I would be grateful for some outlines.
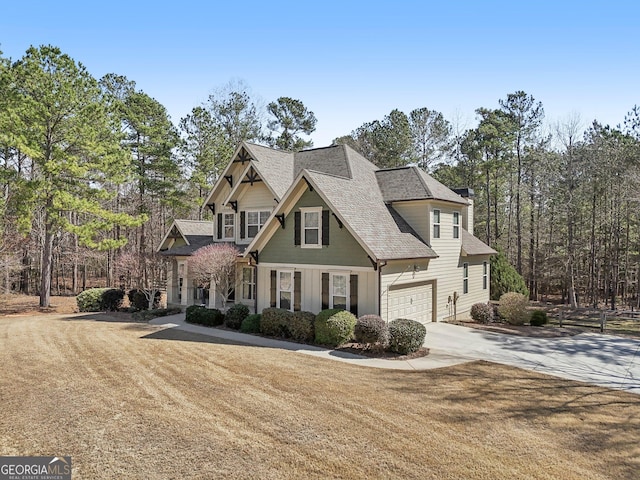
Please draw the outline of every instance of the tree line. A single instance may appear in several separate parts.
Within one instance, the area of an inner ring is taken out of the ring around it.
[[[49,291],[76,293],[98,276],[108,286],[152,288],[163,281],[163,262],[154,252],[173,218],[209,218],[201,203],[239,143],[246,140],[286,150],[300,150],[314,145],[310,138],[318,119],[300,100],[284,96],[264,106],[242,82],[224,85],[174,125],[162,104],[139,89],[133,81],[115,73],[96,79],[80,64],[53,46],[31,47],[20,60],[13,62],[0,56],[0,178],[2,184],[0,240],[4,289],[40,294],[43,307],[49,304]],[[575,115],[552,125],[545,121],[543,104],[528,93],[517,91],[497,100],[495,108],[477,108],[475,125],[470,129],[447,119],[439,112],[422,107],[406,113],[396,109],[380,120],[373,120],[334,140],[333,144],[348,144],[381,168],[417,164],[449,187],[469,187],[475,191],[475,235],[499,251],[501,257],[523,276],[531,299],[545,300],[555,296],[572,305],[624,304],[639,306],[638,285],[640,244],[637,184],[640,153],[640,109],[634,106],[616,128],[594,121],[586,125]]]

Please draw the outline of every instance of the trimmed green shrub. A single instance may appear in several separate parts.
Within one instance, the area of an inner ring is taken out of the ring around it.
[[[416,321],[408,319],[397,319],[389,322],[389,350],[404,355],[415,352],[423,346],[426,335],[426,327],[422,324]]]
[[[185,320],[189,323],[199,324],[207,326],[220,326],[224,321],[224,315],[219,309],[209,309],[201,306],[194,305],[187,307]]]
[[[377,344],[384,348],[388,345],[389,339],[389,331],[386,323],[379,315],[365,315],[358,318],[354,331],[354,337],[357,343],[368,344],[374,345]]]
[[[317,315],[314,323],[315,333],[315,342],[320,344],[334,347],[344,343],[352,339],[357,319],[354,315],[347,311],[343,310],[329,309],[331,310],[324,310]]]
[[[149,308],[149,301],[146,296],[144,291],[139,289],[131,289],[127,295],[131,306],[137,310],[145,310]],[[161,292],[157,291],[154,296],[153,308],[157,309],[161,299]]]
[[[261,314],[250,314],[243,320],[239,330],[244,333],[260,333]]]
[[[102,311],[101,304],[102,297],[103,293],[111,289],[107,288],[92,288],[84,291],[77,295],[76,300],[78,307],[80,312],[97,312]]]
[[[547,314],[545,311],[541,310],[536,310],[532,312],[530,320],[530,325],[535,326],[540,326],[544,325],[548,323],[548,319]]]
[[[501,318],[502,318],[510,324],[515,325],[522,325],[529,319],[527,311],[528,300],[522,293],[509,292],[502,295],[499,302],[498,312]]]
[[[489,323],[493,320],[494,314],[494,310],[493,306],[489,303],[477,303],[472,305],[470,313],[471,318],[476,322],[485,323]]]
[[[227,327],[238,330],[240,328],[243,321],[250,313],[249,309],[245,304],[237,303],[230,307],[225,314],[225,318],[224,322]]]
[[[293,313],[288,310],[277,308],[266,308],[262,311],[262,315],[260,323],[260,330],[262,334],[270,336],[289,338],[290,334],[289,329]]]
[[[118,311],[121,307],[124,299],[125,291],[118,289],[108,289],[102,293],[100,300],[100,309],[106,311]]]
[[[293,340],[304,342],[312,342],[314,339],[314,324],[316,315],[311,312],[303,311],[294,312],[294,313],[290,320],[289,327],[289,332]]]
[[[492,300],[498,300],[504,293],[512,292],[521,293],[527,297],[529,294],[527,287],[523,278],[509,262],[503,252],[498,251],[498,254],[491,257],[490,266],[490,291]]]
[[[177,307],[172,308],[157,309],[137,311],[132,314],[132,318],[137,321],[148,321],[155,318],[181,313],[181,309]]]

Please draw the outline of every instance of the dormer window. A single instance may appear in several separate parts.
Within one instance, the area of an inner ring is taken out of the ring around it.
[[[315,207],[311,208],[301,208],[302,220],[302,239],[301,246],[304,248],[317,248],[322,246],[321,242],[322,236],[322,225],[321,221],[322,211],[322,207]]]
[[[223,213],[223,239],[228,240],[234,240],[235,236],[235,230],[234,232],[235,222],[235,214],[231,213]]]
[[[268,218],[270,214],[270,211],[267,210],[263,211],[246,211],[246,226],[247,238],[254,238],[265,223]]]

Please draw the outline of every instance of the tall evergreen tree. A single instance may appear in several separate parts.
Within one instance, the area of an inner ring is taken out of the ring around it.
[[[48,307],[50,303],[54,237],[64,229],[77,235],[80,243],[95,248],[109,248],[123,243],[99,236],[99,232],[110,231],[117,224],[132,226],[141,224],[144,218],[114,213],[104,208],[102,202],[109,196],[102,186],[107,179],[121,174],[126,160],[109,126],[109,120],[97,81],[79,64],[54,46],[30,47],[24,57],[12,65],[9,91],[12,139],[17,147],[32,159],[34,166],[34,176],[26,182],[32,197],[43,209],[44,232],[40,290],[40,306]],[[67,212],[77,213],[78,223],[71,222]]]

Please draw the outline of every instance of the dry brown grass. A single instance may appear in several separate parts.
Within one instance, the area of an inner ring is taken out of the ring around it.
[[[34,315],[38,315],[56,313],[70,313],[77,312],[78,309],[75,296],[51,296],[51,306],[47,308],[39,308],[39,297],[19,294],[2,294],[0,297],[0,316],[5,315],[21,315],[25,314]]]
[[[496,479],[633,479],[640,470],[640,397],[483,362],[423,372],[409,372],[369,369],[281,350],[230,344],[208,337],[139,324],[91,321],[81,316],[69,317],[0,317],[0,406],[0,455],[72,455],[75,479],[306,478]]]

